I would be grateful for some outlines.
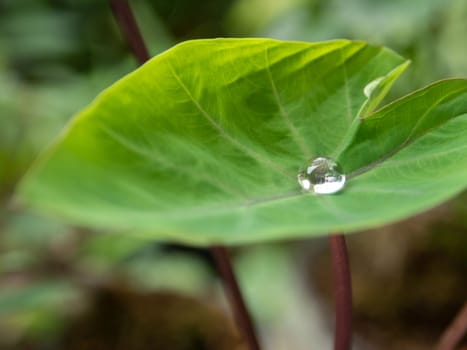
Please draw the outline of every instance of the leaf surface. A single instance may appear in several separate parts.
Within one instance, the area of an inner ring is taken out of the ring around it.
[[[194,244],[237,243],[323,234],[338,231],[352,231],[384,224],[426,209],[461,191],[467,183],[467,104],[467,81],[462,79],[439,82],[394,102],[376,112],[374,110],[407,64],[400,56],[382,47],[344,40],[317,43],[287,42],[265,39],[216,39],[185,42],[156,57],[106,90],[87,108],[78,114],[62,136],[46,151],[22,183],[19,194],[30,204],[61,215],[76,223]],[[337,159],[350,178],[343,192],[334,195],[318,196],[301,192],[297,181],[298,171],[319,155]]]

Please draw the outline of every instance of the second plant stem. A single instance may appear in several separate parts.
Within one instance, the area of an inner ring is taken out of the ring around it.
[[[334,350],[347,350],[351,349],[352,337],[352,298],[351,277],[347,249],[345,239],[342,234],[330,234],[329,241],[332,260],[335,301],[335,317]]]

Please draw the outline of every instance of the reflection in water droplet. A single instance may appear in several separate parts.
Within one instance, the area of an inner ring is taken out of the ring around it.
[[[375,89],[384,78],[385,77],[380,77],[370,82],[365,86],[363,91],[365,96],[368,98],[369,98]]]
[[[298,181],[304,191],[311,192],[318,194],[331,194],[340,191],[344,186],[346,179],[345,175],[342,172],[339,165],[334,161],[328,158],[322,157],[318,157],[312,161],[310,165],[303,171],[298,174]]]

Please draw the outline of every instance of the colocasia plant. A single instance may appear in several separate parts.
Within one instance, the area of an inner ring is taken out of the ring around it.
[[[408,67],[408,61],[386,48],[358,41],[338,40],[323,42],[290,42],[267,39],[215,39],[184,42],[157,56],[105,90],[87,107],[76,115],[63,132],[39,158],[20,185],[18,195],[28,205],[61,216],[74,224],[190,245],[217,246],[212,249],[222,262],[226,253],[218,246],[351,232],[383,225],[418,213],[434,206],[461,192],[467,186],[467,79],[450,79],[437,82],[380,107],[381,102],[397,78]],[[340,350],[349,346],[349,339],[341,341]]]

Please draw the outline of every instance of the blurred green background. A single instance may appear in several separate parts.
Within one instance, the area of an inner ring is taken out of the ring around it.
[[[16,204],[13,193],[16,184],[36,156],[60,131],[73,114],[85,106],[104,88],[135,68],[136,64],[113,18],[107,0],[0,0],[0,349],[244,349],[231,322],[228,309],[209,257],[202,252],[68,226],[64,223],[32,213]],[[255,36],[292,40],[318,41],[339,38],[360,39],[387,46],[412,60],[412,65],[394,87],[388,99],[393,99],[442,78],[467,76],[467,0],[210,0],[199,2],[188,0],[132,0],[131,4],[152,56],[183,40],[198,38]],[[356,349],[426,349],[431,347],[448,322],[467,299],[467,194],[461,196],[427,213],[394,225],[350,236],[348,240],[354,280]],[[332,291],[327,239],[323,238],[235,248],[233,252],[241,282],[257,323],[265,349],[330,349],[332,342]]]

